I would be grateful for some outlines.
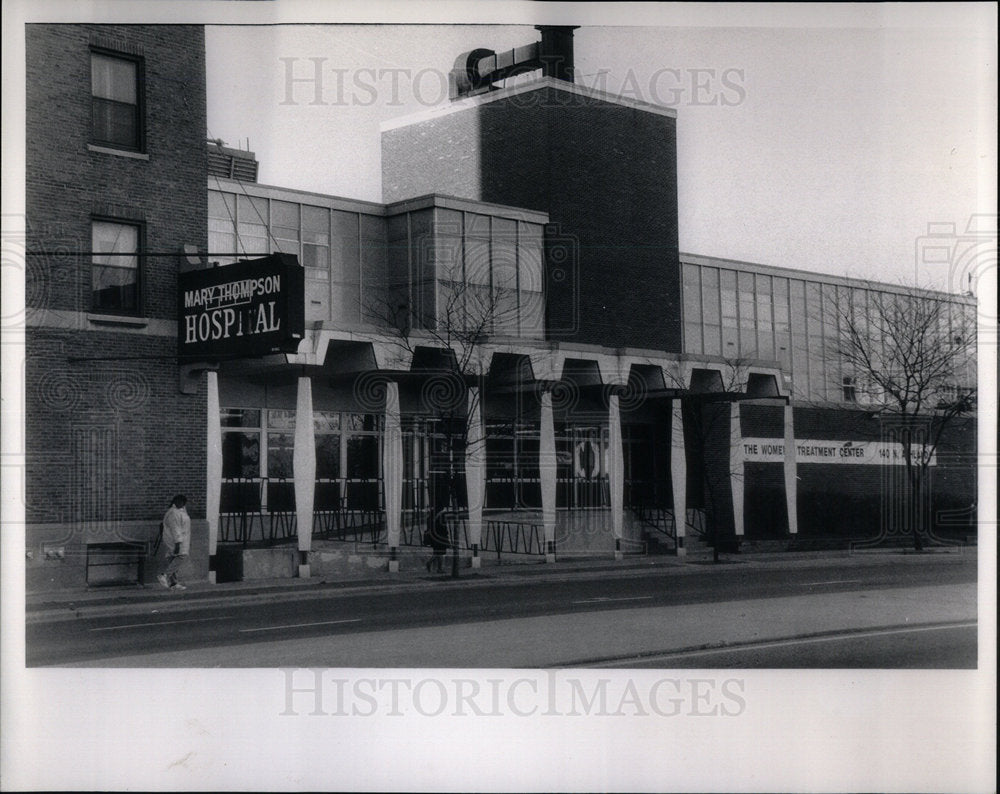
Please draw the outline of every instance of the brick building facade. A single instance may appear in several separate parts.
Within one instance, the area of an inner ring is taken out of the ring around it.
[[[204,29],[197,26],[27,25],[27,158],[26,392],[29,409],[26,416],[29,588],[83,580],[86,547],[97,542],[145,542],[156,535],[158,523],[174,494],[186,492],[195,524],[205,525],[205,384],[194,379],[181,390],[176,337],[176,287],[185,245],[203,251],[207,241],[205,59]]]
[[[488,554],[558,556],[686,551],[705,542],[868,543],[901,538],[910,518],[892,512],[901,466],[876,463],[898,441],[855,395],[855,375],[830,358],[838,306],[892,287],[679,253],[676,111],[586,90],[554,75],[508,87],[484,85],[444,106],[383,125],[383,205],[257,183],[254,155],[206,143],[204,34],[200,27],[28,26],[28,273],[27,395],[29,587],[82,583],[86,548],[102,541],[149,542],[172,494],[185,491],[196,526],[195,574],[219,579],[264,576],[350,575],[342,549],[366,547],[373,562],[397,570],[431,524],[442,523],[473,566]],[[178,358],[178,281],[183,270],[220,267],[230,274],[271,253],[290,255],[302,270],[303,339],[287,351]],[[974,418],[957,423],[941,442],[928,503],[937,540],[966,536],[974,497]],[[925,298],[972,311],[969,298],[928,293]]]

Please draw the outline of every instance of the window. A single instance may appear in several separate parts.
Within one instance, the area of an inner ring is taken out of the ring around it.
[[[139,151],[143,150],[142,98],[142,63],[140,59],[100,52],[91,52],[92,119],[92,137],[95,143],[126,149]]]
[[[303,266],[310,269],[310,278],[329,280],[330,245],[329,230],[330,223],[329,212],[326,208],[311,206],[302,206],[302,262]]]
[[[253,197],[246,195],[237,195],[238,220],[237,231],[240,249],[250,256],[260,255],[265,257],[269,252],[269,232],[267,223],[268,215],[268,202],[266,198]]]
[[[855,379],[851,376],[844,376],[842,385],[843,401],[852,403],[857,402],[857,393]]]
[[[699,269],[695,265],[686,264],[682,266],[682,281],[684,336],[684,350],[688,353],[701,354],[703,350],[702,343],[702,314],[701,291]]]
[[[238,252],[236,232],[236,196],[231,193],[208,191],[208,206],[209,216],[208,220],[209,250],[211,260],[223,264],[229,264],[235,261],[235,257],[222,257],[213,255],[220,254],[232,254]]]
[[[522,337],[539,339],[544,337],[545,325],[545,310],[543,268],[543,238],[541,225],[519,222],[517,250],[518,264],[519,316],[519,330]]]
[[[138,257],[141,235],[141,225],[101,220],[94,220],[92,224],[92,308],[96,311],[136,315],[139,311],[139,274]]]
[[[261,456],[260,439],[261,411],[256,409],[222,408],[221,413],[223,464],[222,478],[258,478],[260,474],[260,460]]]

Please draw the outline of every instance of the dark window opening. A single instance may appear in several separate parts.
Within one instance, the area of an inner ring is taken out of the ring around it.
[[[141,247],[142,227],[137,224],[100,220],[93,220],[92,225],[92,310],[120,314],[138,314],[140,309],[140,274],[138,253]]]

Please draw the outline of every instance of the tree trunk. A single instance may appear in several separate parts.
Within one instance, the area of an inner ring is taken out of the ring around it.
[[[452,422],[448,421],[448,431],[449,469],[448,473],[447,486],[449,511],[454,519],[458,502],[456,491],[456,472],[454,435],[452,431]],[[453,519],[450,535],[452,551],[452,564],[451,577],[456,579],[460,577],[459,554],[459,530],[457,521]]]
[[[922,514],[921,493],[921,473],[919,469],[914,466],[911,476],[913,513],[912,530],[914,550],[920,553],[923,549],[923,544],[920,535],[920,527]]]

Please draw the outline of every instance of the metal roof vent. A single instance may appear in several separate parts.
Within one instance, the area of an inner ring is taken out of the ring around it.
[[[540,25],[535,27],[541,34],[541,41],[498,53],[488,49],[478,48],[462,54],[456,59],[451,75],[451,99],[457,99],[495,89],[495,84],[509,77],[541,69],[544,76],[551,77],[573,83],[574,79],[573,31],[579,26],[554,26]]]

